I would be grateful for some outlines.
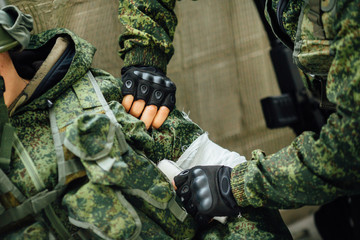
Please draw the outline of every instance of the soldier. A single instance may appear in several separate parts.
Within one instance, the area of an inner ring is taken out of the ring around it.
[[[182,197],[186,209],[200,221],[207,222],[212,216],[225,215],[232,211],[238,212],[238,208],[243,209],[249,207],[265,207],[273,209],[286,208],[296,208],[306,205],[319,205],[331,201],[340,196],[349,196],[359,194],[360,171],[360,110],[360,78],[359,74],[360,66],[359,1],[341,0],[322,1],[318,0],[300,1],[267,0],[263,2],[266,9],[265,14],[276,36],[293,51],[294,60],[300,69],[308,76],[305,85],[312,91],[321,92],[324,105],[333,106],[335,111],[329,118],[319,134],[312,132],[304,132],[288,146],[273,154],[267,156],[260,150],[253,151],[251,160],[226,170],[221,166],[206,167],[200,166],[187,170],[175,178],[178,195]],[[172,42],[176,24],[176,17],[173,11],[176,1],[163,1],[159,0],[139,1],[120,1],[120,19],[125,25],[127,30],[120,39],[121,52],[126,66],[137,65],[149,65],[160,68],[165,72],[167,63],[173,54]],[[225,174],[231,181],[224,181],[222,188],[215,184]],[[199,195],[200,191],[211,192],[212,197]],[[205,183],[197,183],[201,178],[206,179]],[[231,186],[231,193],[224,194]],[[206,201],[213,203],[206,205]]]
[[[5,88],[1,94],[0,203],[0,239],[190,239],[203,234],[207,237],[236,239],[243,238],[281,239],[291,237],[277,211],[268,209],[243,209],[241,218],[230,217],[227,224],[215,223],[217,230],[201,229],[183,209],[170,182],[155,164],[163,159],[181,161],[180,166],[187,167],[206,162],[215,164],[220,163],[233,167],[245,159],[238,154],[223,149],[210,141],[204,131],[184,114],[171,105],[166,105],[172,111],[159,128],[147,128],[144,122],[129,114],[120,103],[123,98],[121,91],[122,81],[102,70],[90,67],[95,50],[93,46],[67,29],[54,29],[28,37],[33,25],[31,17],[22,13],[14,6],[6,6],[1,9],[0,45],[0,72]],[[154,73],[150,68],[137,67],[124,72],[124,83],[129,88],[137,81],[156,89],[156,84],[173,87],[166,75]],[[193,150],[206,149],[203,153],[195,153],[203,157],[193,158]],[[210,149],[216,150],[211,160],[205,155]],[[159,88],[160,93],[168,93]],[[170,90],[167,95],[172,96]]]

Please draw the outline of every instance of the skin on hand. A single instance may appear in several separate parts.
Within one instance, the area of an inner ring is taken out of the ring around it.
[[[149,129],[154,119],[158,109],[157,106],[153,105],[148,105],[150,106],[146,106],[144,110],[140,119],[141,120],[144,122],[147,130]]]
[[[170,109],[165,106],[161,106],[154,119],[152,123],[152,126],[156,129],[158,129],[164,122],[168,116],[170,112]]]
[[[141,116],[140,120],[141,120],[145,123],[146,129],[149,129],[151,125],[156,129],[160,128],[168,116],[170,112],[169,108],[162,106],[158,109],[155,105],[150,105],[145,107],[145,101],[140,99],[135,101],[133,101],[135,96],[131,95],[125,95],[122,101],[122,105],[124,106],[125,110],[135,117],[139,118]]]
[[[177,185],[176,187],[175,182],[176,181],[172,180],[172,185],[175,191],[177,190]]]
[[[145,105],[145,101],[141,99],[134,101],[132,106],[130,110],[130,114],[137,118],[139,118],[144,109]]]
[[[130,109],[134,99],[134,96],[132,95],[128,95],[124,96],[124,97],[122,101],[122,104],[124,107],[127,113],[128,112],[129,112]]]

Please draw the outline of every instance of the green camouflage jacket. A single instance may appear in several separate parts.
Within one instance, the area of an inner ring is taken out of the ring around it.
[[[121,35],[119,40],[120,48],[120,54],[124,61],[124,66],[139,65],[160,67],[166,74],[167,65],[174,53],[174,48],[172,43],[174,36],[175,28],[177,24],[177,19],[174,12],[175,2],[174,0],[166,0],[162,1],[152,0],[146,1],[142,0],[138,1],[128,1],[120,0],[119,13],[119,18],[127,30]]]
[[[336,113],[331,115],[318,136],[312,132],[305,132],[299,136],[287,147],[271,155],[266,156],[261,150],[254,151],[252,159],[246,163],[236,166],[232,173],[232,190],[239,205],[244,207],[249,205],[257,207],[264,206],[274,208],[295,208],[304,205],[320,204],[330,201],[339,196],[358,194],[360,190],[360,106],[360,35],[359,0],[331,0],[321,1],[320,15],[315,11],[307,3],[312,1],[278,0],[268,0],[266,4],[267,10],[266,16],[274,28],[275,34],[279,36],[286,45],[293,49],[294,60],[302,71],[308,74],[316,75],[326,80],[326,91],[328,100],[336,106]],[[172,39],[176,23],[176,19],[173,12],[175,1],[165,1],[157,0],[145,1],[120,1],[119,15],[120,19],[126,26],[127,31],[120,39],[121,52],[126,65],[137,64],[153,64],[163,68],[173,52]],[[312,81],[305,83],[308,89],[313,90]],[[319,28],[317,21],[322,22],[323,26]],[[280,26],[275,30],[274,21]],[[155,54],[154,49],[161,50]],[[203,4],[199,2],[193,4]]]
[[[191,217],[185,217],[185,212],[177,207],[174,190],[168,180],[155,166],[156,162],[163,159],[176,160],[196,138],[204,132],[185,115],[175,109],[160,130],[147,131],[143,122],[126,113],[121,104],[121,81],[102,70],[91,68],[95,48],[66,29],[53,29],[32,37],[28,49],[40,49],[59,37],[64,38],[73,43],[75,54],[65,75],[60,81],[41,95],[17,108],[12,113],[10,120],[16,131],[18,138],[15,142],[9,170],[6,174],[18,192],[9,184],[0,186],[0,235],[2,239],[49,239],[49,233],[60,239],[80,238],[129,239],[140,237],[144,239],[182,239],[194,236],[196,227]],[[8,224],[5,216],[12,218],[19,218],[17,222]],[[16,214],[10,210],[22,207]],[[7,188],[9,192],[2,191]]]

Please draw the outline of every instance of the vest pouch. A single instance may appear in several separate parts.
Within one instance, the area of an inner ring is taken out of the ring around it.
[[[325,28],[325,30],[318,25],[314,23],[315,19],[314,19],[309,5],[307,4],[303,9],[299,19],[299,23],[297,31],[293,55],[294,60],[298,67],[306,73],[314,75],[322,76],[326,76],[332,63],[334,57],[330,50],[331,40],[329,40],[333,34]],[[331,13],[326,12],[321,15],[324,21],[325,27],[333,20],[330,16],[334,13]]]
[[[123,161],[121,154],[123,153],[119,148],[115,134],[117,126],[111,122],[107,115],[98,113],[86,113],[75,119],[74,123],[67,127],[64,142],[64,146],[71,152],[80,159],[85,168],[90,181],[97,184],[108,185],[119,185],[122,181],[128,167]]]
[[[164,209],[156,207],[140,197],[135,196],[124,193],[126,197],[133,206],[140,210],[144,213],[151,219],[155,222],[170,236],[174,239],[193,239],[195,235],[197,227],[195,222],[193,218],[189,215],[183,220],[179,220],[175,213],[174,213],[168,208]]]
[[[75,120],[74,123],[67,127],[64,142],[64,146],[75,155],[81,159],[91,183],[103,185],[110,185],[120,187],[121,191],[130,202],[137,208],[143,211],[149,218],[162,227],[165,232],[175,239],[181,239],[192,238],[195,234],[195,225],[194,221],[179,205],[175,200],[176,195],[172,186],[167,179],[154,163],[141,152],[132,148],[127,144],[124,138],[121,141],[120,136],[124,136],[121,131],[121,126],[111,121],[107,115],[90,113],[82,115]],[[123,148],[124,144],[119,141],[125,142],[126,146],[126,152]],[[120,130],[121,134],[117,134]]]
[[[127,201],[120,192],[111,187],[88,182],[78,189],[68,192],[63,198],[62,204],[68,209],[69,219],[70,223],[82,229],[87,230],[88,234],[99,237],[103,239],[136,239],[139,235],[141,231],[141,223],[139,217],[133,207]]]
[[[155,164],[140,152],[129,147],[129,150],[122,157],[128,167],[128,171],[126,172],[122,182],[118,184],[124,194],[132,205],[143,212],[156,223],[162,227],[162,229],[174,239],[190,239],[194,237],[196,230],[196,225],[192,217],[184,211],[176,200],[176,195],[171,184]]]
[[[320,76],[326,76],[332,63],[333,57],[330,53],[330,40],[302,40],[295,43],[294,53],[293,57],[297,66],[305,72],[309,74]]]

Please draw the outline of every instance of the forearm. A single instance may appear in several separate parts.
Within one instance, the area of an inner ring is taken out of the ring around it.
[[[293,141],[291,145],[270,156],[266,156],[260,153],[254,155],[253,159],[246,164],[238,166],[233,170],[232,185],[233,192],[237,201],[240,206],[246,206],[251,205],[257,207],[264,206],[274,208],[294,208],[306,205],[318,205],[332,200],[339,196],[356,194],[360,192],[358,185],[360,181],[360,173],[359,147],[360,138],[358,133],[359,129],[352,128],[350,122],[342,128],[337,124],[344,124],[344,121],[339,120],[337,116],[333,116],[323,130],[318,140],[313,133],[309,132],[304,133]],[[338,134],[342,131],[357,132],[356,135]],[[346,140],[350,137],[352,141]],[[355,123],[354,119],[351,123]]]
[[[119,40],[120,50],[120,55],[124,60],[124,66],[139,65],[153,66],[161,69],[166,73],[166,67],[174,52],[174,48],[172,43],[177,22],[176,16],[174,10],[176,0],[148,0],[150,1],[139,0],[129,1],[119,0],[119,17],[120,21],[125,27],[125,32],[121,35]]]

